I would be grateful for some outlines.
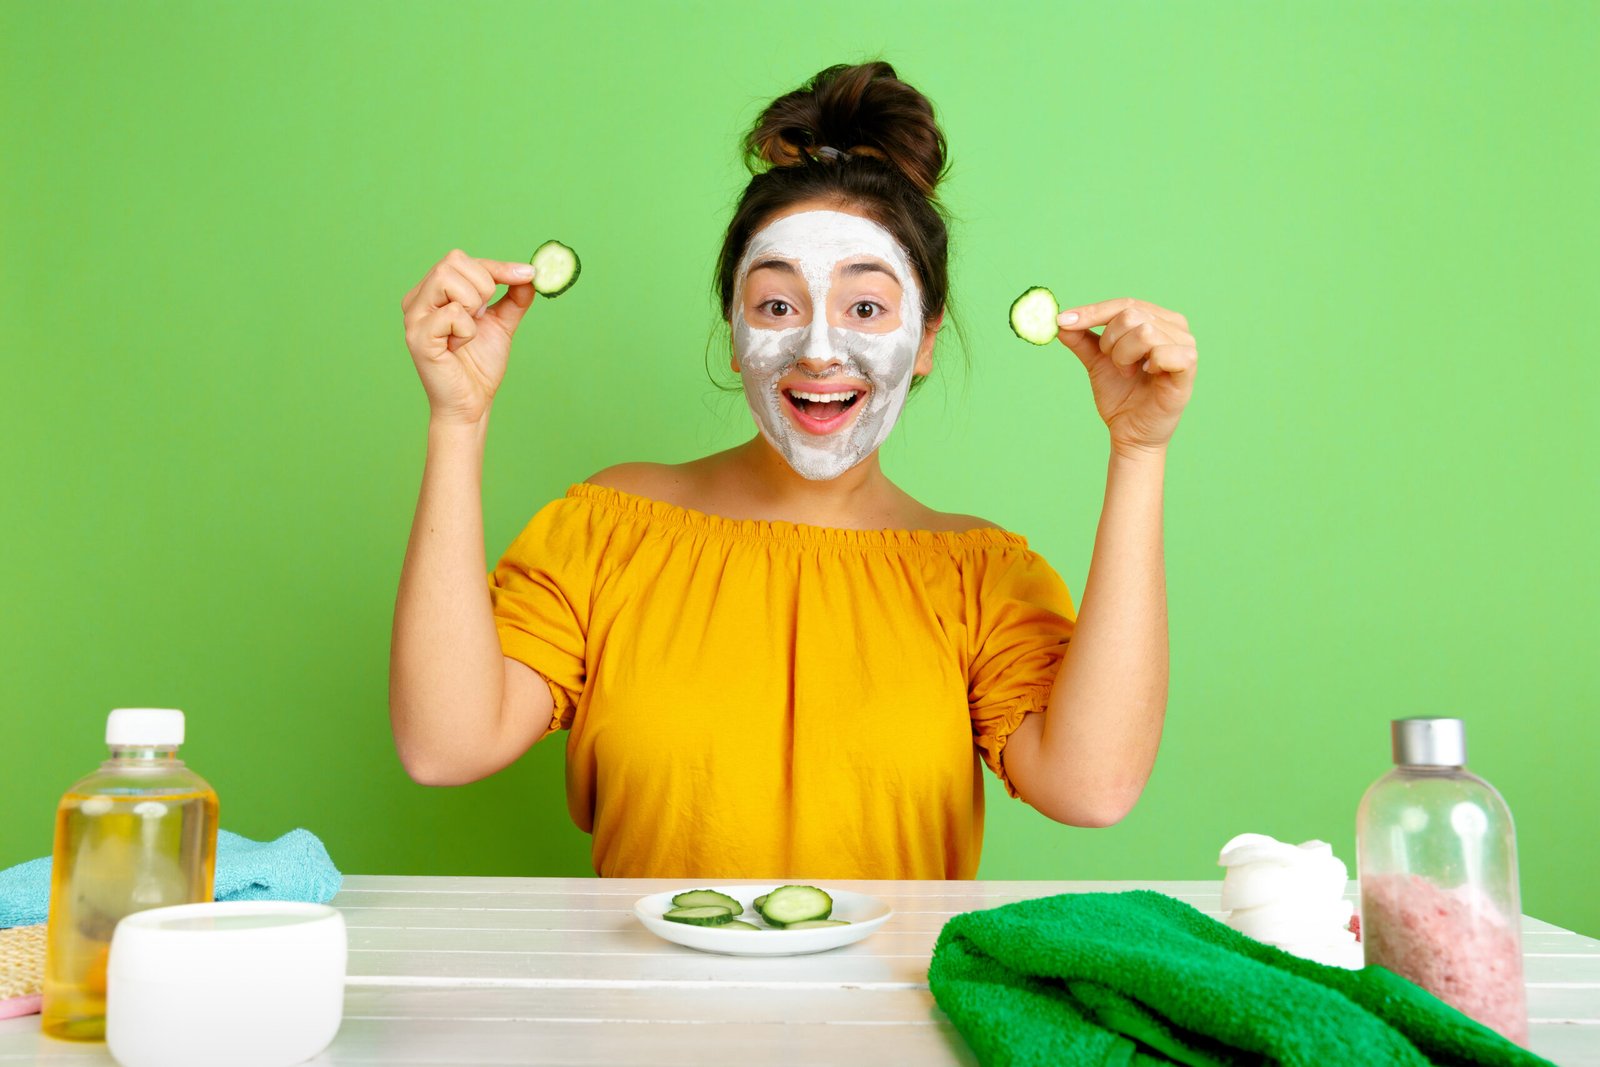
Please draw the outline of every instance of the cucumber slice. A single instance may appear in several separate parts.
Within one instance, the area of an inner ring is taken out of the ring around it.
[[[719,926],[718,929],[731,930],[760,931],[760,927],[744,921],[735,919]]]
[[[1012,303],[1010,311],[1010,326],[1019,337],[1036,345],[1047,344],[1058,336],[1059,326],[1055,317],[1061,312],[1056,299],[1050,289],[1040,286],[1036,286],[1028,289]]]
[[[850,925],[849,921],[828,919],[820,920],[806,920],[788,924],[784,929],[791,930],[797,930],[843,926]]]
[[[535,251],[529,261],[535,270],[534,287],[538,294],[553,298],[567,291],[576,281],[581,271],[581,264],[574,250],[558,241],[550,240],[540,245]]]
[[[723,926],[734,920],[734,914],[725,906],[698,906],[685,908],[674,908],[664,913],[663,918],[670,921],[700,926]]]
[[[699,889],[678,894],[672,898],[671,902],[675,908],[684,908],[704,906],[718,906],[728,908],[733,916],[741,915],[745,909],[737,900],[727,895],[713,890]]]
[[[758,912],[760,911],[762,905],[767,899],[769,895],[761,895],[753,900],[751,907]]]
[[[784,927],[803,921],[827,919],[830,915],[833,902],[828,894],[816,886],[780,886],[767,896],[758,909],[763,918],[775,926]]]

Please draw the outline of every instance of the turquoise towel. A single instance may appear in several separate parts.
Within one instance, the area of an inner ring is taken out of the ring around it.
[[[321,841],[310,831],[296,828],[271,842],[258,842],[222,829],[218,831],[214,894],[217,901],[246,900],[284,900],[322,903],[334,897],[343,879]],[[0,871],[0,928],[43,923],[47,920],[52,858],[42,857]]]
[[[1394,973],[1373,965],[1357,972],[1316,964],[1249,939],[1175,898],[1145,890],[1122,893],[1064,894],[958,915],[944,925],[927,975],[933,995],[986,1067],[1187,1064],[1205,1067],[1244,1065],[1498,1065],[1524,1067],[1548,1062],[1499,1036]]]

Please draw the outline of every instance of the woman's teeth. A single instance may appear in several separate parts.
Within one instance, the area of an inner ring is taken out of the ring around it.
[[[791,390],[790,395],[795,398],[813,402],[823,403],[832,401],[847,402],[854,399],[857,394],[853,391],[822,394]]]
[[[857,391],[820,393],[815,393],[798,390],[787,390],[786,394],[797,409],[811,418],[823,422],[828,421],[840,415],[851,407],[860,395]]]

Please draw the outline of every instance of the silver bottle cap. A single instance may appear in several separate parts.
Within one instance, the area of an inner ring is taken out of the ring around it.
[[[1463,720],[1454,718],[1408,718],[1391,721],[1391,731],[1393,760],[1396,765],[1460,767],[1466,764],[1466,747]]]

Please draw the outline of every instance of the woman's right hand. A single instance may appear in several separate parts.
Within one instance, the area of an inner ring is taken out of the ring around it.
[[[446,255],[401,299],[406,340],[429,401],[433,421],[475,425],[483,419],[505,374],[512,336],[535,295],[531,265],[473,258],[457,248]],[[486,306],[498,283],[509,286],[505,295],[491,306]]]

